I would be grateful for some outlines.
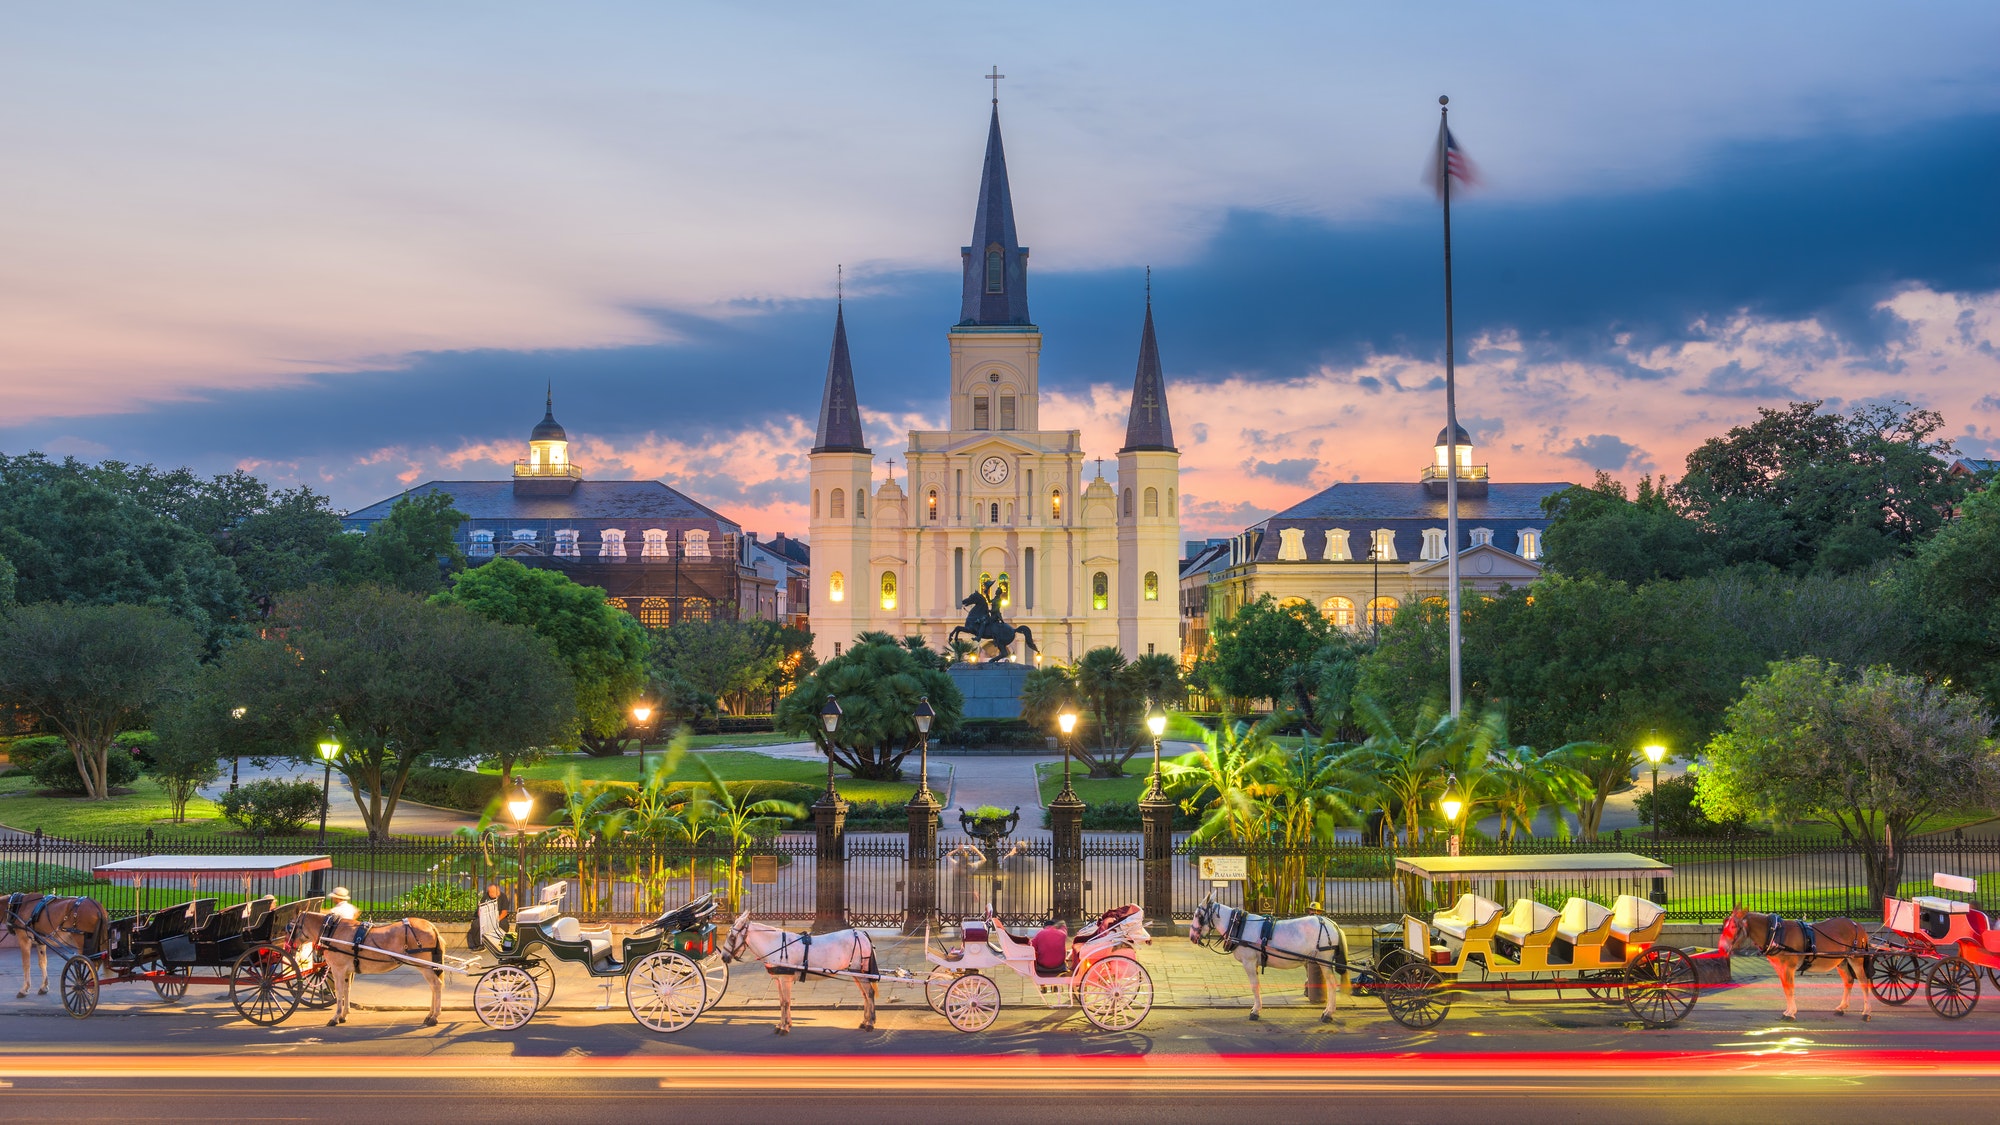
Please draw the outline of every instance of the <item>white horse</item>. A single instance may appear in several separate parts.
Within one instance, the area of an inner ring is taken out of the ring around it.
[[[1341,987],[1345,984],[1348,970],[1345,938],[1339,926],[1323,916],[1313,915],[1282,920],[1268,919],[1215,901],[1212,892],[1197,910],[1188,933],[1195,944],[1215,944],[1221,951],[1233,954],[1243,968],[1253,994],[1252,1021],[1261,1019],[1261,982],[1258,970],[1268,964],[1286,968],[1330,960],[1341,982],[1326,981],[1327,1000],[1320,1022],[1331,1022]],[[1270,927],[1268,939],[1264,934],[1267,921]]]
[[[737,960],[760,962],[775,979],[782,1011],[774,1033],[784,1035],[790,1032],[793,980],[814,974],[825,975],[841,972],[876,974],[879,970],[870,938],[860,930],[850,929],[821,934],[796,933],[752,921],[747,910],[733,921],[720,955],[725,963]],[[854,977],[863,999],[861,1030],[874,1030],[878,981]]]

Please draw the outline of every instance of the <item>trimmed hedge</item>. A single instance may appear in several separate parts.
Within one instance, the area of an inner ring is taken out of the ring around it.
[[[31,773],[36,765],[47,756],[59,752],[67,757],[69,753],[63,739],[54,735],[33,735],[15,739],[8,747],[9,762],[18,772]]]
[[[969,718],[961,721],[957,729],[939,739],[941,745],[970,748],[1031,749],[1043,749],[1047,747],[1049,733],[1021,719]]]
[[[776,732],[774,715],[720,715],[686,722],[692,733],[699,735],[757,733]]]
[[[72,752],[57,739],[58,751],[41,755],[30,771],[38,784],[47,791],[59,794],[82,794],[86,791],[83,779],[79,773]],[[109,787],[114,789],[130,786],[142,773],[140,761],[121,743],[115,743],[106,754],[106,779]]]
[[[1082,818],[1082,827],[1086,830],[1117,831],[1137,831],[1143,827],[1141,810],[1137,801],[1107,801],[1087,805]],[[1191,830],[1200,824],[1199,818],[1182,810],[1177,806],[1174,812],[1172,824],[1175,830]],[[1048,811],[1043,809],[1042,827],[1051,827]]]

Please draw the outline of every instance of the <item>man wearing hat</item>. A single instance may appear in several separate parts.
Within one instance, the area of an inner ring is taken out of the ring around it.
[[[330,897],[331,905],[324,912],[338,919],[352,921],[358,918],[358,908],[351,902],[348,889],[343,886],[336,886]]]

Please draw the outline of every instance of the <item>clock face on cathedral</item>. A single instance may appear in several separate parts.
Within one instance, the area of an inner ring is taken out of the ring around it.
[[[981,478],[990,485],[998,485],[1004,482],[1010,473],[1007,461],[999,456],[990,456],[983,461],[979,470]]]

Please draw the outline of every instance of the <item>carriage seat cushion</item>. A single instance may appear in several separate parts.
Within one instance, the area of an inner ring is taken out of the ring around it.
[[[1645,930],[1664,914],[1664,908],[1649,900],[1628,894],[1617,896],[1612,912],[1612,935],[1622,940],[1630,940],[1635,933]]]
[[[559,904],[547,903],[519,910],[516,915],[516,922],[523,924],[536,924],[548,922],[555,917],[559,909]]]
[[[1095,939],[1140,912],[1140,907],[1135,904],[1126,904],[1106,911],[1098,920],[1081,928],[1073,938],[1075,945]]]
[[[1565,904],[1557,930],[1558,938],[1573,943],[1581,937],[1599,929],[1611,913],[1603,906],[1586,899],[1571,897]]]
[[[1947,914],[1964,914],[1970,909],[1969,903],[1932,896],[1915,896],[1912,901],[1922,909]]]
[[[612,943],[612,935],[609,927],[593,931],[583,930],[575,916],[565,916],[555,920],[548,928],[549,935],[557,941],[586,944],[592,961],[600,960],[609,955]]]
[[[1455,939],[1463,940],[1468,929],[1484,925],[1503,912],[1500,904],[1476,894],[1466,893],[1461,896],[1451,909],[1434,913],[1431,924],[1436,930]]]
[[[1555,909],[1535,900],[1524,898],[1516,901],[1497,928],[1498,936],[1518,944],[1524,944],[1531,935],[1543,933],[1560,917]]]

